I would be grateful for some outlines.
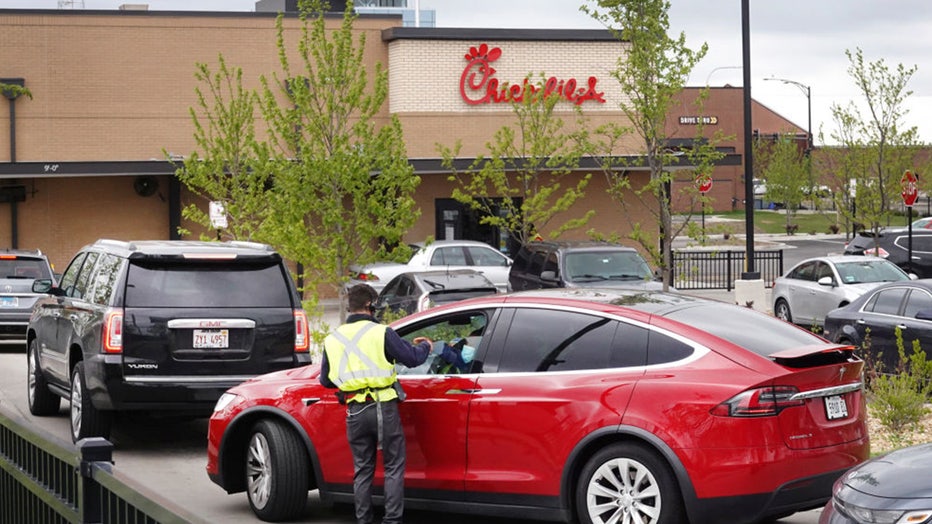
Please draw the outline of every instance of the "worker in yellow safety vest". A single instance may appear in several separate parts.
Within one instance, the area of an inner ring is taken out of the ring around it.
[[[403,339],[393,330],[387,326],[379,324],[373,316],[374,303],[379,295],[368,284],[358,284],[348,291],[348,317],[346,322],[326,337],[321,365],[320,383],[326,387],[338,389],[337,396],[346,406],[347,437],[354,462],[354,499],[357,524],[373,524],[372,489],[378,448],[383,450],[384,484],[384,511],[383,524],[401,524],[403,515],[405,457],[405,441],[398,405],[404,398],[404,393],[396,379],[395,362],[413,368],[425,362],[432,348],[432,341],[425,337],[415,338],[412,344]]]

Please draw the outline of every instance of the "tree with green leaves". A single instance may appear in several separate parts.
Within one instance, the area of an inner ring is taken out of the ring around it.
[[[852,155],[851,164],[859,167],[853,172],[856,188],[852,208],[844,208],[845,213],[852,213],[851,219],[876,231],[889,224],[899,202],[901,189],[900,180],[907,169],[914,169],[920,147],[917,127],[906,127],[903,120],[908,112],[904,104],[912,92],[907,85],[917,70],[916,66],[908,68],[899,63],[893,70],[882,59],[871,62],[864,59],[862,50],[858,48],[855,52],[845,51],[850,63],[848,72],[864,99],[865,115],[854,103],[844,107],[833,105],[833,117],[842,126],[833,137],[842,140],[841,144]]]
[[[198,149],[186,156],[176,172],[177,177],[194,194],[206,200],[221,202],[228,217],[227,227],[218,231],[218,237],[243,240],[264,240],[261,229],[267,210],[267,191],[271,182],[266,149],[257,142],[255,128],[258,98],[255,92],[244,87],[242,69],[229,66],[220,54],[216,72],[206,63],[197,63],[195,77],[199,84],[195,90],[199,105],[189,110],[195,129],[194,138]],[[182,216],[207,228],[211,227],[210,218],[200,202],[189,203],[182,210]],[[183,230],[181,234],[191,234],[189,230]],[[213,235],[203,235],[204,240]]]
[[[786,210],[786,224],[788,232],[792,232],[792,223],[795,212],[799,209],[805,196],[804,189],[810,187],[808,163],[809,159],[801,149],[792,135],[778,134],[773,140],[759,139],[755,140],[753,157],[756,165],[755,172],[766,181],[766,196],[769,201],[783,203]]]
[[[381,115],[388,91],[387,71],[377,64],[371,72],[364,62],[365,36],[352,31],[356,13],[348,1],[340,27],[328,29],[324,16],[329,6],[320,0],[302,0],[299,5],[299,35],[293,48],[287,41],[283,15],[276,18],[276,39],[281,71],[260,77],[261,88],[255,94],[239,90],[237,70],[222,66],[216,76],[200,69],[208,95],[201,105],[203,123],[196,126],[209,142],[199,142],[198,159],[211,176],[188,180],[189,187],[210,199],[226,201],[232,223],[242,224],[243,230],[227,232],[231,235],[245,234],[272,245],[303,270],[308,310],[319,313],[317,291],[329,288],[345,300],[344,286],[350,263],[366,264],[387,255],[400,245],[402,237],[421,214],[412,196],[420,181],[408,161],[399,120]],[[264,126],[257,134],[245,123],[251,107],[257,107]],[[240,207],[232,201],[231,187],[246,194],[237,196],[248,203]],[[218,180],[228,176],[227,185],[211,185],[211,177]],[[229,169],[242,166],[235,176]],[[210,83],[223,86],[215,91]]]
[[[552,239],[567,231],[584,226],[595,212],[590,210],[581,216],[569,218],[555,225],[556,218],[567,211],[583,196],[592,174],[586,174],[566,188],[562,182],[578,170],[582,153],[574,134],[564,130],[565,122],[556,110],[560,97],[554,94],[546,97],[542,80],[519,101],[510,102],[515,118],[514,124],[501,127],[488,144],[488,156],[479,155],[465,171],[456,169],[455,160],[462,146],[458,141],[453,148],[437,144],[444,166],[452,171],[448,180],[454,184],[452,198],[481,213],[480,223],[507,230],[513,241],[524,245],[546,230]]]
[[[344,283],[351,263],[363,264],[382,258],[402,244],[402,237],[420,216],[413,195],[420,181],[408,161],[401,125],[397,117],[379,117],[388,93],[387,70],[377,63],[371,77],[364,61],[365,34],[352,31],[356,16],[352,2],[348,2],[340,28],[328,30],[323,15],[328,5],[319,0],[301,1],[299,17],[301,28],[296,54],[286,46],[282,16],[276,23],[281,72],[262,79],[261,110],[269,129],[268,154],[275,167],[266,225],[268,238],[289,258],[302,263],[310,290],[324,285],[339,293],[341,304],[345,301]],[[346,309],[341,307],[341,321]]]
[[[695,51],[687,47],[684,32],[673,38],[668,34],[670,1],[665,0],[591,0],[580,8],[604,24],[623,44],[626,52],[618,59],[617,69],[611,75],[617,80],[626,99],[619,107],[644,145],[636,164],[611,157],[626,130],[614,125],[603,126],[594,132],[602,137],[592,141],[595,157],[605,160],[602,166],[609,180],[611,194],[620,202],[633,190],[637,196],[649,198],[653,202],[647,208],[656,213],[659,231],[656,235],[635,223],[632,235],[651,255],[662,272],[664,290],[671,286],[672,252],[672,238],[687,225],[683,223],[674,227],[671,208],[671,189],[676,171],[690,161],[696,173],[703,176],[711,172],[711,166],[717,156],[713,141],[697,139],[686,151],[669,148],[666,126],[667,116],[677,96],[682,90],[691,71],[707,52],[707,44]],[[619,170],[619,163],[649,171],[649,180],[643,187],[630,188],[630,179],[623,170]]]

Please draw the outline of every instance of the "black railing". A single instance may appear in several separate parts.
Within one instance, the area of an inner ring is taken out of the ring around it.
[[[746,263],[746,251],[721,250],[707,251],[679,250],[673,252],[672,283],[677,290],[702,289],[733,289],[735,280],[740,279],[745,271]],[[766,287],[772,287],[773,280],[783,273],[783,250],[760,251],[754,250],[755,270],[760,273]]]
[[[75,523],[128,524],[186,523],[199,521],[152,495],[146,495],[134,481],[112,470],[112,443],[100,438],[84,439],[77,444],[77,452],[69,446],[38,433],[0,411],[0,524],[36,523],[41,524]]]

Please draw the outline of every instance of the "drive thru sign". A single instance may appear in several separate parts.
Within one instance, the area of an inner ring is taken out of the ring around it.
[[[917,186],[918,178],[910,170],[906,170],[901,180],[902,191],[901,195],[905,206],[909,207],[913,206],[918,196],[918,184]]]

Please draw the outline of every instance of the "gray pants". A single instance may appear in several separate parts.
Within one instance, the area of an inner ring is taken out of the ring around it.
[[[372,487],[377,458],[378,430],[378,410],[381,406],[382,430],[382,443],[384,474],[384,514],[383,524],[401,524],[404,503],[405,440],[399,412],[399,401],[394,400],[386,402],[352,403],[347,404],[347,435],[354,462],[354,495],[356,520],[358,524],[373,524]]]

